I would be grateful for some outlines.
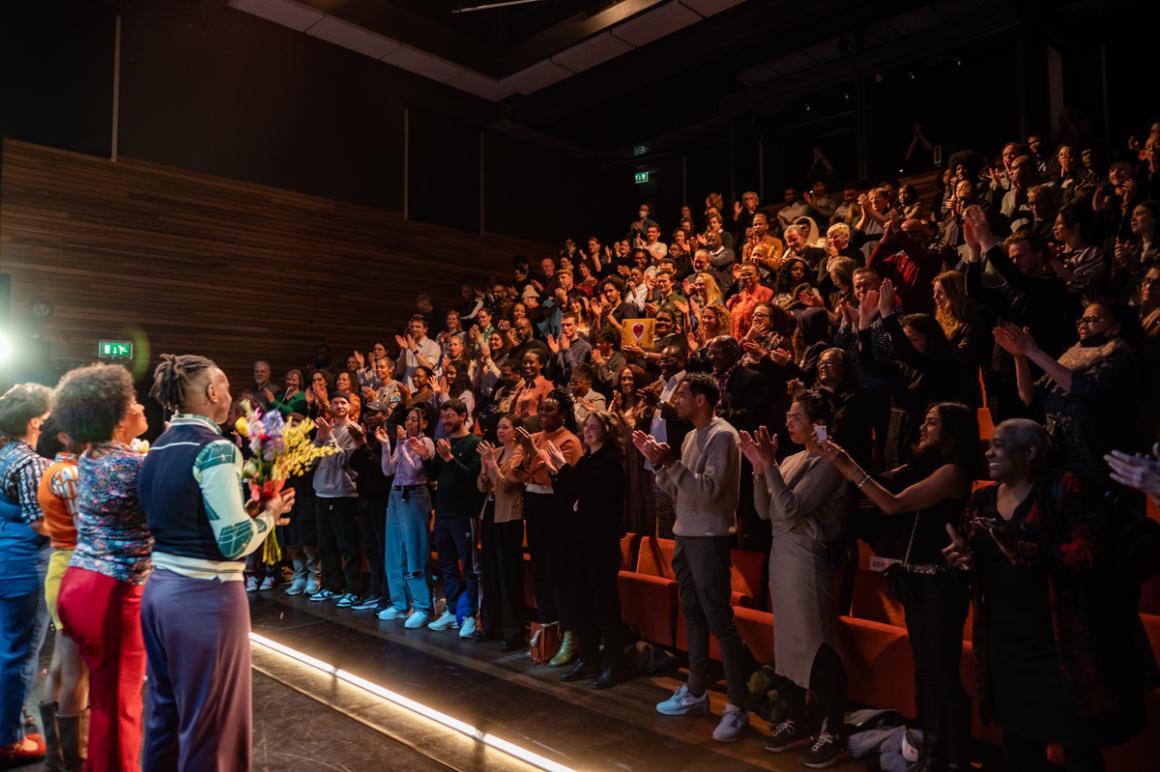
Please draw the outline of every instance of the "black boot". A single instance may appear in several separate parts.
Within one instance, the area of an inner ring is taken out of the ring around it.
[[[42,726],[42,736],[45,743],[46,753],[43,769],[47,772],[56,772],[62,769],[62,762],[60,736],[57,720],[57,712],[60,705],[57,701],[39,703],[39,709]]]
[[[592,681],[590,685],[592,689],[601,690],[611,688],[619,684],[621,680],[619,663],[614,663],[604,668],[598,676]]]
[[[60,747],[62,758],[62,764],[60,768],[63,772],[80,772],[84,769],[87,753],[89,722],[90,711],[86,709],[80,713],[70,715],[58,714],[57,719],[60,730]]]
[[[561,675],[560,681],[571,682],[581,680],[596,675],[599,671],[598,667],[589,659],[581,657],[577,659],[574,665],[568,671]]]
[[[947,767],[944,749],[939,737],[932,732],[924,731],[922,740],[919,750],[919,759],[917,764],[911,772],[946,772]]]

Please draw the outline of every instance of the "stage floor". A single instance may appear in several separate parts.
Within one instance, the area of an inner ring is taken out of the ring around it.
[[[458,638],[456,631],[405,630],[400,622],[379,622],[372,612],[356,612],[273,592],[252,595],[253,633],[460,720],[567,767],[586,770],[801,770],[798,753],[775,755],[762,750],[769,729],[757,719],[740,742],[728,745],[713,741],[711,734],[725,701],[720,691],[711,692],[712,716],[675,718],[658,715],[653,706],[682,683],[679,678],[644,676],[606,691],[592,691],[585,682],[566,684],[559,681],[560,670],[532,664],[525,651],[503,654],[498,643],[479,644]],[[360,723],[355,735],[370,727],[390,733],[398,742],[427,754],[429,768],[481,769],[530,768],[497,751],[327,674],[255,645],[256,683],[263,673],[315,700],[315,714],[338,712]],[[343,761],[344,769],[410,769],[406,762],[368,750],[365,767]],[[255,726],[274,720],[280,708],[277,698],[255,703]],[[312,757],[325,758],[326,740],[314,734]],[[860,762],[848,762],[832,769],[861,770],[868,768]],[[255,761],[262,745],[255,732]],[[296,723],[285,726],[292,734]]]

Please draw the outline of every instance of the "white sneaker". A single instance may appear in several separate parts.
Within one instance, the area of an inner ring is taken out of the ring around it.
[[[415,629],[423,627],[429,618],[428,614],[422,611],[414,611],[407,619],[404,625],[406,629]]]
[[[703,693],[699,698],[691,693],[686,685],[681,685],[672,696],[656,705],[656,710],[663,715],[675,716],[694,715],[700,715],[708,712],[709,702],[707,693]]]
[[[357,604],[362,599],[357,594],[348,592],[342,595],[338,598],[337,605],[338,607],[343,608],[351,607]]]
[[[401,611],[392,606],[388,606],[388,607],[378,612],[377,617],[379,620],[388,621],[392,621],[406,616],[406,611]]]
[[[258,589],[261,591],[267,591],[273,589],[275,583],[274,578],[275,577],[267,575],[262,581]]]
[[[339,597],[339,594],[326,589],[322,589],[310,596],[310,600],[314,602],[319,602],[328,601]]]
[[[727,704],[723,715],[713,734],[713,738],[719,742],[728,743],[734,742],[741,738],[742,733],[749,722],[749,713],[736,705]]]
[[[465,639],[472,638],[476,632],[477,626],[476,619],[472,616],[467,616],[463,621],[460,627],[458,635],[461,639]]]
[[[432,630],[440,631],[454,628],[458,626],[455,615],[449,611],[444,611],[442,615],[435,620],[428,624],[428,628]]]
[[[248,576],[245,581],[245,592],[256,592],[258,589],[258,582],[254,576]]]
[[[306,590],[306,582],[300,579],[296,579],[292,583],[288,585],[285,591],[285,595],[294,596],[302,595]]]

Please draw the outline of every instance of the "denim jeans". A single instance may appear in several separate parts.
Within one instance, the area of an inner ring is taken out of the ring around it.
[[[430,494],[425,486],[403,490],[392,487],[387,512],[384,560],[391,604],[398,611],[405,612],[409,604],[414,610],[430,614],[433,610],[428,577],[430,558],[428,523],[431,510]]]
[[[466,618],[474,616],[478,606],[479,580],[479,563],[475,548],[475,533],[473,518],[436,518],[434,525],[434,533],[438,555],[438,567],[443,581],[448,610],[455,613],[459,624]]]
[[[0,745],[15,743],[23,737],[23,702],[32,691],[36,676],[40,650],[48,630],[49,616],[43,590],[51,549],[48,540],[38,536],[27,525],[6,520],[0,524],[0,551],[5,552],[0,564],[0,580],[4,581],[0,589],[0,695]],[[43,547],[36,543],[43,540]]]

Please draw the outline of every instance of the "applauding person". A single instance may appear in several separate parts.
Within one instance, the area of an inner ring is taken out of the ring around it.
[[[739,448],[753,466],[754,501],[760,516],[772,522],[772,543],[769,556],[771,607],[777,623],[774,627],[775,670],[788,681],[783,698],[789,708],[785,719],[776,726],[766,749],[777,753],[803,745],[811,745],[801,760],[808,767],[823,767],[835,763],[847,754],[842,733],[848,678],[833,635],[837,613],[833,595],[831,550],[846,532],[851,501],[850,487],[839,471],[824,457],[818,447],[832,414],[829,403],[821,393],[806,390],[795,395],[785,419],[789,439],[805,448],[777,463],[778,440],[764,425],[753,435],[742,431]],[[805,722],[806,690],[812,690],[823,721],[815,734]]]

